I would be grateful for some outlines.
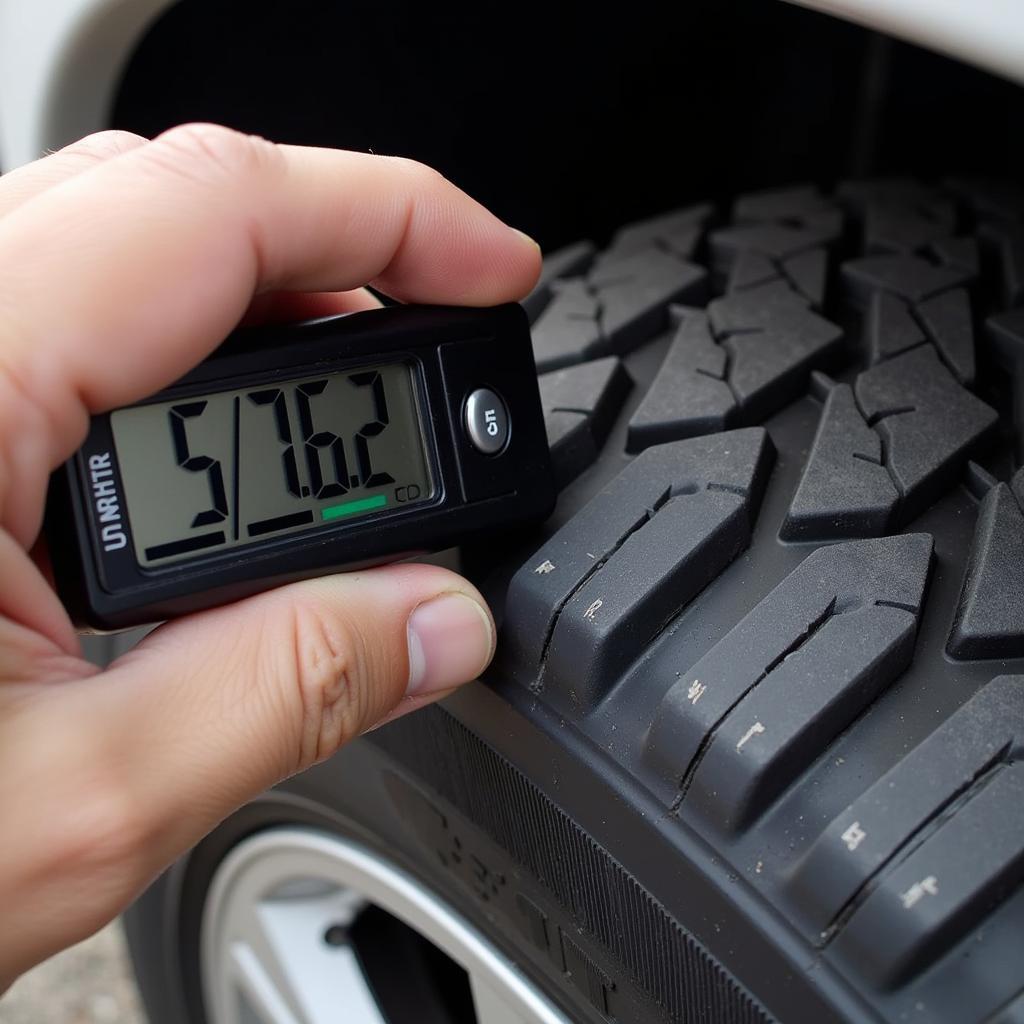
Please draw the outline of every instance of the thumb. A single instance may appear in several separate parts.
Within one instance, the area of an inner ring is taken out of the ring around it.
[[[0,890],[5,926],[0,932],[0,992],[16,974],[65,945],[82,939],[121,910],[154,876],[236,808],[280,779],[325,757],[374,724],[442,696],[481,673],[493,653],[494,626],[478,592],[458,576],[438,567],[403,565],[304,582],[163,626],[102,674],[46,686],[10,683],[0,689],[4,743],[0,743],[0,827],[4,836]]]
[[[83,684],[93,690],[89,718],[103,723],[107,750],[118,750],[132,791],[131,806],[145,809],[171,858],[200,837],[223,816],[283,778],[333,754],[341,745],[382,721],[447,695],[452,689],[477,677],[492,657],[496,630],[476,588],[447,570],[432,566],[402,565],[303,582],[163,626],[104,673]]]

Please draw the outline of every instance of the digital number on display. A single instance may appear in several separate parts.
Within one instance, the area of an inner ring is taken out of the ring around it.
[[[433,489],[411,368],[406,362],[354,369],[270,385],[214,393],[120,410],[111,414],[111,425],[138,562],[145,567],[164,564],[189,557],[431,500]]]

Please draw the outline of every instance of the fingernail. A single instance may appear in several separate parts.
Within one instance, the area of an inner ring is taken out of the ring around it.
[[[490,617],[476,601],[460,593],[448,593],[432,599],[415,608],[409,619],[407,629],[410,673],[406,696],[434,692],[463,684],[476,678],[487,665],[492,654],[494,639]]]
[[[516,228],[512,228],[513,231],[528,242],[539,251],[541,248],[538,242],[526,233]]]

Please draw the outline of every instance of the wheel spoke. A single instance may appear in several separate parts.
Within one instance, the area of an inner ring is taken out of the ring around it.
[[[254,905],[237,928],[231,954],[237,986],[235,1014],[244,1005],[263,1024],[337,1024],[337,1008],[344,1005],[346,1024],[386,1024],[355,953],[344,934],[364,904],[362,900],[335,886],[314,894],[285,890]],[[327,941],[328,933],[341,940]],[[245,1016],[237,1024],[248,1024]]]
[[[228,1013],[233,1024],[247,1024],[246,1018],[255,1015],[259,1024],[301,1024],[284,1000],[278,986],[268,973],[251,946],[240,942],[233,945],[231,951],[231,969],[235,986],[234,1006],[222,1008]],[[243,1008],[249,1012],[243,1017]]]
[[[209,1024],[389,1024],[369,983],[380,965],[400,970],[392,983],[403,985],[402,965],[392,955],[399,949],[418,957],[421,944],[403,933],[408,928],[443,952],[460,970],[454,971],[428,956],[418,965],[429,972],[419,985],[397,994],[396,1008],[413,1021],[444,1014],[448,1000],[439,998],[435,985],[469,985],[469,991],[444,989],[460,1003],[471,995],[479,1024],[569,1024],[517,969],[430,892],[374,854],[339,837],[296,828],[271,830],[246,840],[228,855],[213,882],[204,915],[202,949],[204,990]]]
[[[476,1014],[477,1024],[532,1024],[507,1002],[503,994],[478,976],[471,976],[470,983]]]
[[[326,939],[327,933],[343,935],[364,904],[345,890],[335,889],[324,895],[295,898],[271,898],[260,903],[255,910],[263,947],[273,959],[272,971],[286,991],[283,995],[297,1009],[300,1024],[336,1024],[338,1005],[344,1005],[346,1024],[386,1024],[353,949],[344,939],[333,944]]]

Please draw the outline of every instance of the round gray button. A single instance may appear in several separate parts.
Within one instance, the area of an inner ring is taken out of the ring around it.
[[[470,394],[465,405],[465,429],[474,447],[483,454],[492,455],[501,451],[507,443],[510,431],[510,421],[505,403],[499,395],[488,388],[478,388]]]

